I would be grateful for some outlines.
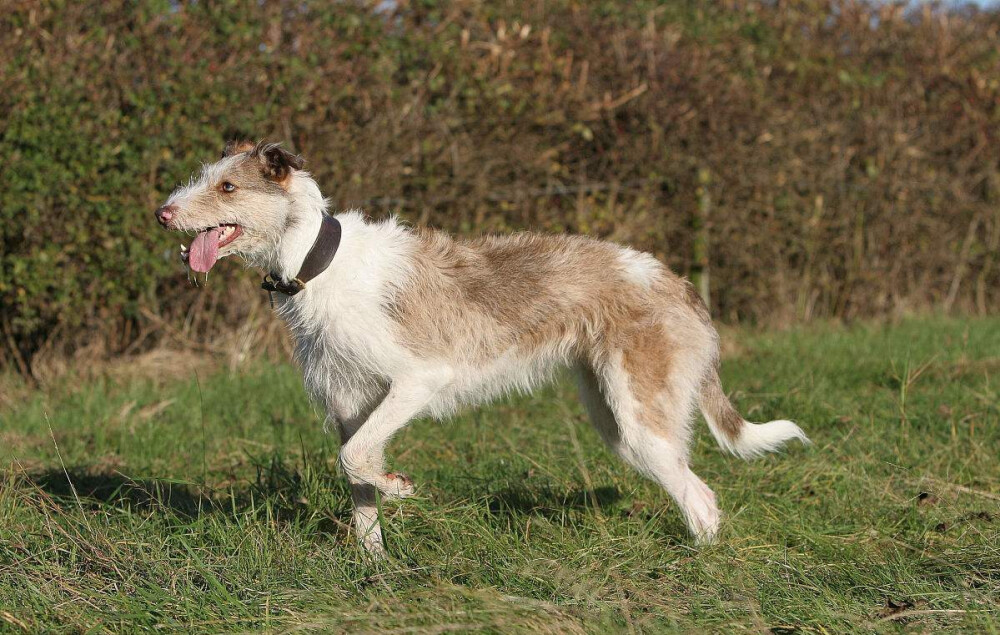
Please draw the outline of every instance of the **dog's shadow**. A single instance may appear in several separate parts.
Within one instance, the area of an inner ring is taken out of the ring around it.
[[[251,493],[283,501],[297,501],[302,498],[303,480],[299,469],[274,459],[265,465],[259,465],[256,481],[225,491],[225,505],[220,505],[220,492],[194,483],[170,479],[148,478],[132,478],[118,472],[98,471],[88,465],[27,473],[27,481],[59,501],[89,508],[111,505],[136,509],[165,509],[184,516],[195,516],[206,512],[232,514],[239,513],[244,503],[249,504]],[[488,512],[497,515],[532,513],[555,514],[565,510],[598,510],[613,507],[623,497],[617,488],[608,486],[591,489],[566,490],[548,485],[532,486],[514,484],[495,490],[480,491],[473,496],[485,501]],[[333,490],[347,490],[338,475],[331,473],[323,479],[326,486]]]
[[[86,467],[73,467],[65,470],[59,469],[30,473],[26,476],[28,481],[63,505],[79,506],[91,510],[109,505],[134,509],[165,509],[183,516],[194,516],[202,512],[215,509],[217,501],[202,488],[192,484],[163,479],[132,479],[121,474],[96,472]]]
[[[281,523],[312,522],[315,529],[333,534],[345,534],[350,521],[351,507],[349,491],[342,478],[331,469],[325,470],[289,464],[277,456],[257,463],[257,479],[214,489],[194,483],[163,478],[131,478],[119,472],[95,470],[93,466],[76,466],[65,470],[58,468],[25,474],[27,482],[52,498],[53,503],[68,511],[77,508],[96,511],[111,507],[137,513],[163,514],[192,520],[208,514],[237,518],[259,508],[262,500],[269,499],[272,518]],[[459,498],[471,498],[480,502],[482,513],[498,521],[535,516],[559,523],[568,513],[581,516],[631,514],[618,508],[623,495],[616,487],[608,486],[575,489],[514,480],[496,489],[484,484],[458,494]],[[317,506],[314,495],[318,488],[325,493],[328,501]]]
[[[569,517],[573,523],[581,526],[600,525],[609,520],[644,525],[656,532],[659,540],[666,545],[687,545],[686,529],[678,514],[663,515],[663,510],[670,508],[661,504],[637,499],[613,486],[603,486],[573,489],[525,483],[509,485],[494,491],[480,491],[477,499],[486,501],[486,511],[491,521],[501,527],[523,524],[526,518],[539,518],[555,525],[565,523]]]
[[[489,514],[496,516],[514,516],[528,514],[543,516],[552,520],[564,515],[567,511],[580,512],[599,512],[613,507],[623,497],[617,488],[608,486],[585,489],[568,490],[547,485],[529,487],[525,485],[510,485],[501,489],[483,493]]]
[[[333,471],[291,465],[277,457],[255,462],[257,479],[214,488],[195,483],[166,478],[132,478],[120,472],[96,469],[92,466],[77,466],[25,473],[23,477],[29,485],[52,499],[53,504],[67,510],[78,508],[90,511],[97,511],[111,507],[136,512],[169,515],[191,520],[207,515],[218,515],[237,518],[260,509],[262,500],[270,501],[268,513],[278,522],[294,522],[309,519],[318,529],[332,533],[345,533],[350,516],[349,492],[346,485]],[[328,500],[317,501],[314,492],[321,488]]]

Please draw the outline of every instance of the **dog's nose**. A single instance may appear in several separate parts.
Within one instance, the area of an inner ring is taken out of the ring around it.
[[[174,217],[177,211],[175,205],[164,205],[156,210],[155,215],[160,224],[166,227],[168,224]]]

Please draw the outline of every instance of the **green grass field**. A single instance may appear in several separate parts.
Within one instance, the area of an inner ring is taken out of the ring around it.
[[[699,421],[693,468],[716,491],[726,519],[720,544],[696,549],[668,496],[611,456],[585,421],[570,381],[445,422],[417,421],[394,441],[389,461],[418,482],[418,498],[384,505],[390,561],[370,564],[348,536],[349,497],[336,468],[337,437],[325,434],[292,366],[258,363],[234,372],[173,373],[177,379],[153,381],[143,370],[101,378],[66,379],[45,393],[35,392],[0,411],[0,630],[37,632],[305,630],[391,632],[847,632],[1000,632],[1000,319],[964,321],[925,318],[891,326],[819,326],[778,334],[729,331],[723,382],[741,411],[751,419],[795,418],[815,443],[748,463],[722,454]]]

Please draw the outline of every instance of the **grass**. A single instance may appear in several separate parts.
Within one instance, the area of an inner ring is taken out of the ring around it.
[[[776,335],[734,331],[722,378],[741,410],[751,419],[795,418],[811,436],[815,445],[748,463],[721,454],[700,423],[692,465],[717,493],[727,521],[720,544],[697,550],[668,496],[615,460],[589,427],[567,380],[529,397],[516,397],[443,424],[419,420],[393,442],[390,463],[415,477],[420,497],[384,506],[391,561],[369,564],[348,536],[349,497],[336,469],[337,436],[324,433],[291,365],[261,363],[239,370],[156,381],[147,377],[80,379],[28,395],[0,413],[0,628],[15,631],[247,630],[573,632],[635,631],[804,632],[911,631],[1000,632],[1000,319],[969,320],[922,319],[891,326],[820,326]]]

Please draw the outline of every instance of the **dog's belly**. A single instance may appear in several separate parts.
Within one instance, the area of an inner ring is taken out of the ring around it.
[[[559,345],[530,350],[513,348],[492,359],[468,360],[457,355],[438,359],[418,358],[384,329],[378,312],[370,312],[368,320],[355,319],[355,312],[347,311],[340,313],[331,311],[323,316],[323,326],[317,330],[304,328],[311,320],[302,320],[300,315],[286,315],[296,346],[296,358],[302,368],[305,387],[311,398],[323,406],[332,418],[342,422],[358,417],[383,398],[393,381],[405,381],[408,367],[415,376],[437,377],[435,366],[440,364],[440,375],[448,378],[417,415],[445,419],[462,410],[486,404],[501,396],[515,392],[527,393],[550,379],[558,368],[566,366],[571,347]]]
[[[442,389],[427,407],[427,414],[436,418],[445,418],[465,409],[486,404],[504,395],[517,392],[528,393],[550,380],[559,369],[567,365],[568,360],[560,356],[550,355],[529,356],[511,354],[502,356],[491,363],[473,368],[454,368],[454,380]]]

